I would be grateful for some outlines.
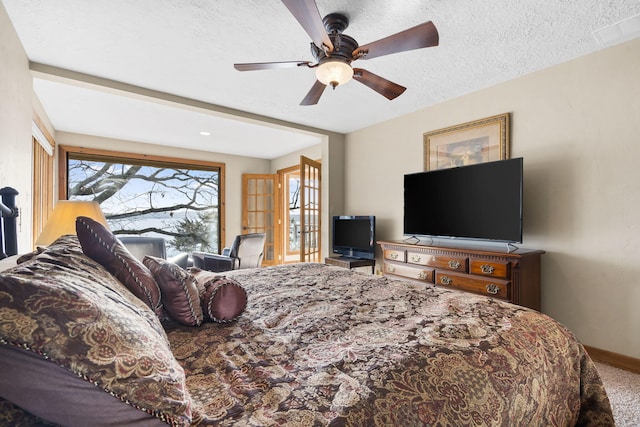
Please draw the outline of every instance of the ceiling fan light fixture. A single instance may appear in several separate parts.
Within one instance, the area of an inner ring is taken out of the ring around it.
[[[354,74],[351,66],[343,60],[328,60],[321,63],[316,69],[316,76],[317,80],[326,85],[330,85],[335,89],[336,86],[344,84],[351,80]]]

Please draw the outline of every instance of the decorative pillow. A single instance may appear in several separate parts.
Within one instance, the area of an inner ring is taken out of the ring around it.
[[[191,271],[200,285],[200,302],[204,316],[204,320],[210,320],[221,323],[233,321],[242,314],[247,305],[247,294],[244,288],[236,281],[213,272],[192,268]]]
[[[79,216],[76,220],[76,232],[84,253],[88,256],[102,265],[122,283],[135,295],[147,304],[161,319],[164,315],[161,303],[161,293],[159,287],[150,271],[128,251],[124,245],[107,229],[101,224],[88,217]]]
[[[181,268],[175,264],[160,258],[149,256],[143,257],[143,263],[151,272],[154,278],[160,287],[162,295],[162,303],[168,314],[177,321],[185,325],[192,326],[199,326],[203,320],[203,314],[199,298],[199,292],[195,278],[191,273]]]
[[[9,363],[6,358],[25,356],[9,352],[0,353],[0,366],[18,369],[17,377],[25,380],[19,384],[3,377],[0,381],[0,398],[14,402],[25,410],[56,424],[73,425],[73,420],[85,418],[85,424],[93,419],[93,412],[109,405],[109,399],[115,400],[113,407],[124,404],[136,409],[128,412],[133,418],[142,419],[157,418],[173,425],[188,426],[191,421],[191,399],[187,390],[184,370],[175,359],[160,321],[154,312],[101,265],[86,256],[76,236],[63,236],[35,257],[0,274],[0,347],[17,348],[51,365],[50,375],[40,374],[41,382],[35,383],[30,372],[47,370],[46,365],[25,363]],[[77,412],[69,419],[61,411],[64,398],[73,399],[79,392],[84,397],[74,407]],[[86,405],[84,392],[89,384],[105,395],[107,400]],[[60,366],[72,375],[58,377],[54,364]],[[50,400],[51,393],[58,393],[61,400]]]

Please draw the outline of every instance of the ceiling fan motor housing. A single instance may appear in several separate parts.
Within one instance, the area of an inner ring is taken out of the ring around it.
[[[323,22],[328,35],[334,46],[333,52],[328,52],[312,43],[311,50],[312,54],[318,63],[321,64],[329,59],[336,60],[341,60],[348,64],[353,61],[353,53],[359,46],[356,40],[349,36],[341,33],[348,27],[349,22],[348,18],[344,15],[337,13],[333,13],[324,17]]]
[[[349,20],[346,15],[339,13],[332,13],[325,16],[322,21],[327,33],[329,34],[334,33],[341,33],[347,28],[349,24]]]

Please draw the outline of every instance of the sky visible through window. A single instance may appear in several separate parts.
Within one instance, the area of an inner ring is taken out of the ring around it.
[[[70,200],[94,200],[98,201],[113,232],[117,235],[133,235],[162,236],[167,240],[167,256],[183,252],[201,250],[219,253],[219,171],[191,169],[169,165],[146,165],[121,163],[88,159],[77,159],[69,158],[68,163],[68,194]]]

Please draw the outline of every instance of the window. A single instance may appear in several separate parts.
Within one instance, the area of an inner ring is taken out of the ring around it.
[[[286,211],[286,219],[289,226],[289,244],[287,247],[287,254],[293,253],[295,254],[299,253],[300,247],[300,175],[298,171],[286,174],[286,193],[288,196],[288,203]]]
[[[36,240],[53,210],[54,194],[54,162],[53,155],[55,146],[55,142],[38,116],[34,112],[34,118],[32,122],[33,158],[33,183],[32,187],[33,195],[32,206],[33,210],[32,235],[33,243]]]
[[[160,236],[166,239],[168,256],[196,250],[219,253],[220,248],[223,213],[221,209],[223,192],[224,164],[185,160],[181,161],[165,158],[64,147],[66,176],[65,188],[68,200],[98,200],[114,235],[135,235]]]
[[[286,257],[293,255],[297,256],[294,260],[299,261],[300,239],[300,169],[298,165],[277,171],[283,191],[283,219],[283,223],[288,225],[284,229],[284,244]]]

